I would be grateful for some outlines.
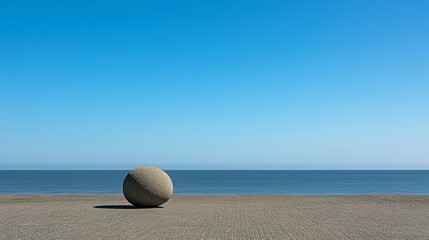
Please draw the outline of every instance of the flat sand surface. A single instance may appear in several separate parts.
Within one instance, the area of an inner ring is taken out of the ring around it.
[[[429,239],[429,196],[174,196],[163,208],[137,209],[129,206],[122,196],[71,195],[67,196],[24,196],[0,195],[0,239],[7,239],[331,239]]]

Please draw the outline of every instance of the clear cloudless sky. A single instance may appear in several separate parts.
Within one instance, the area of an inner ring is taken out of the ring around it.
[[[211,0],[95,1],[0,1],[0,169],[128,169],[144,165],[152,165],[167,169],[429,169],[429,0],[298,1]]]

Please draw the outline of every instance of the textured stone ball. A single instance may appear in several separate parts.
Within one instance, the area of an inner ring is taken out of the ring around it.
[[[173,184],[170,178],[167,173],[158,168],[150,167],[140,167],[142,168],[137,168],[129,172],[125,179],[123,183],[123,193],[128,202],[132,204],[137,207],[156,207],[161,205],[165,203],[172,197],[173,193]]]

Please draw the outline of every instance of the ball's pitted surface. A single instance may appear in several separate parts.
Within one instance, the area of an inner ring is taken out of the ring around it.
[[[129,172],[124,181],[123,186],[123,193],[128,202],[138,207],[154,207],[159,206],[163,204],[169,200],[172,196],[173,192],[173,184],[169,176],[165,172],[158,168],[150,167],[143,167],[141,168],[137,168]]]

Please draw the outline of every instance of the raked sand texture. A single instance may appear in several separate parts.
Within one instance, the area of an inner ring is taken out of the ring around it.
[[[0,195],[0,229],[1,239],[330,239],[429,239],[429,196],[174,196],[163,208],[143,209],[134,209],[120,196],[22,196]]]

